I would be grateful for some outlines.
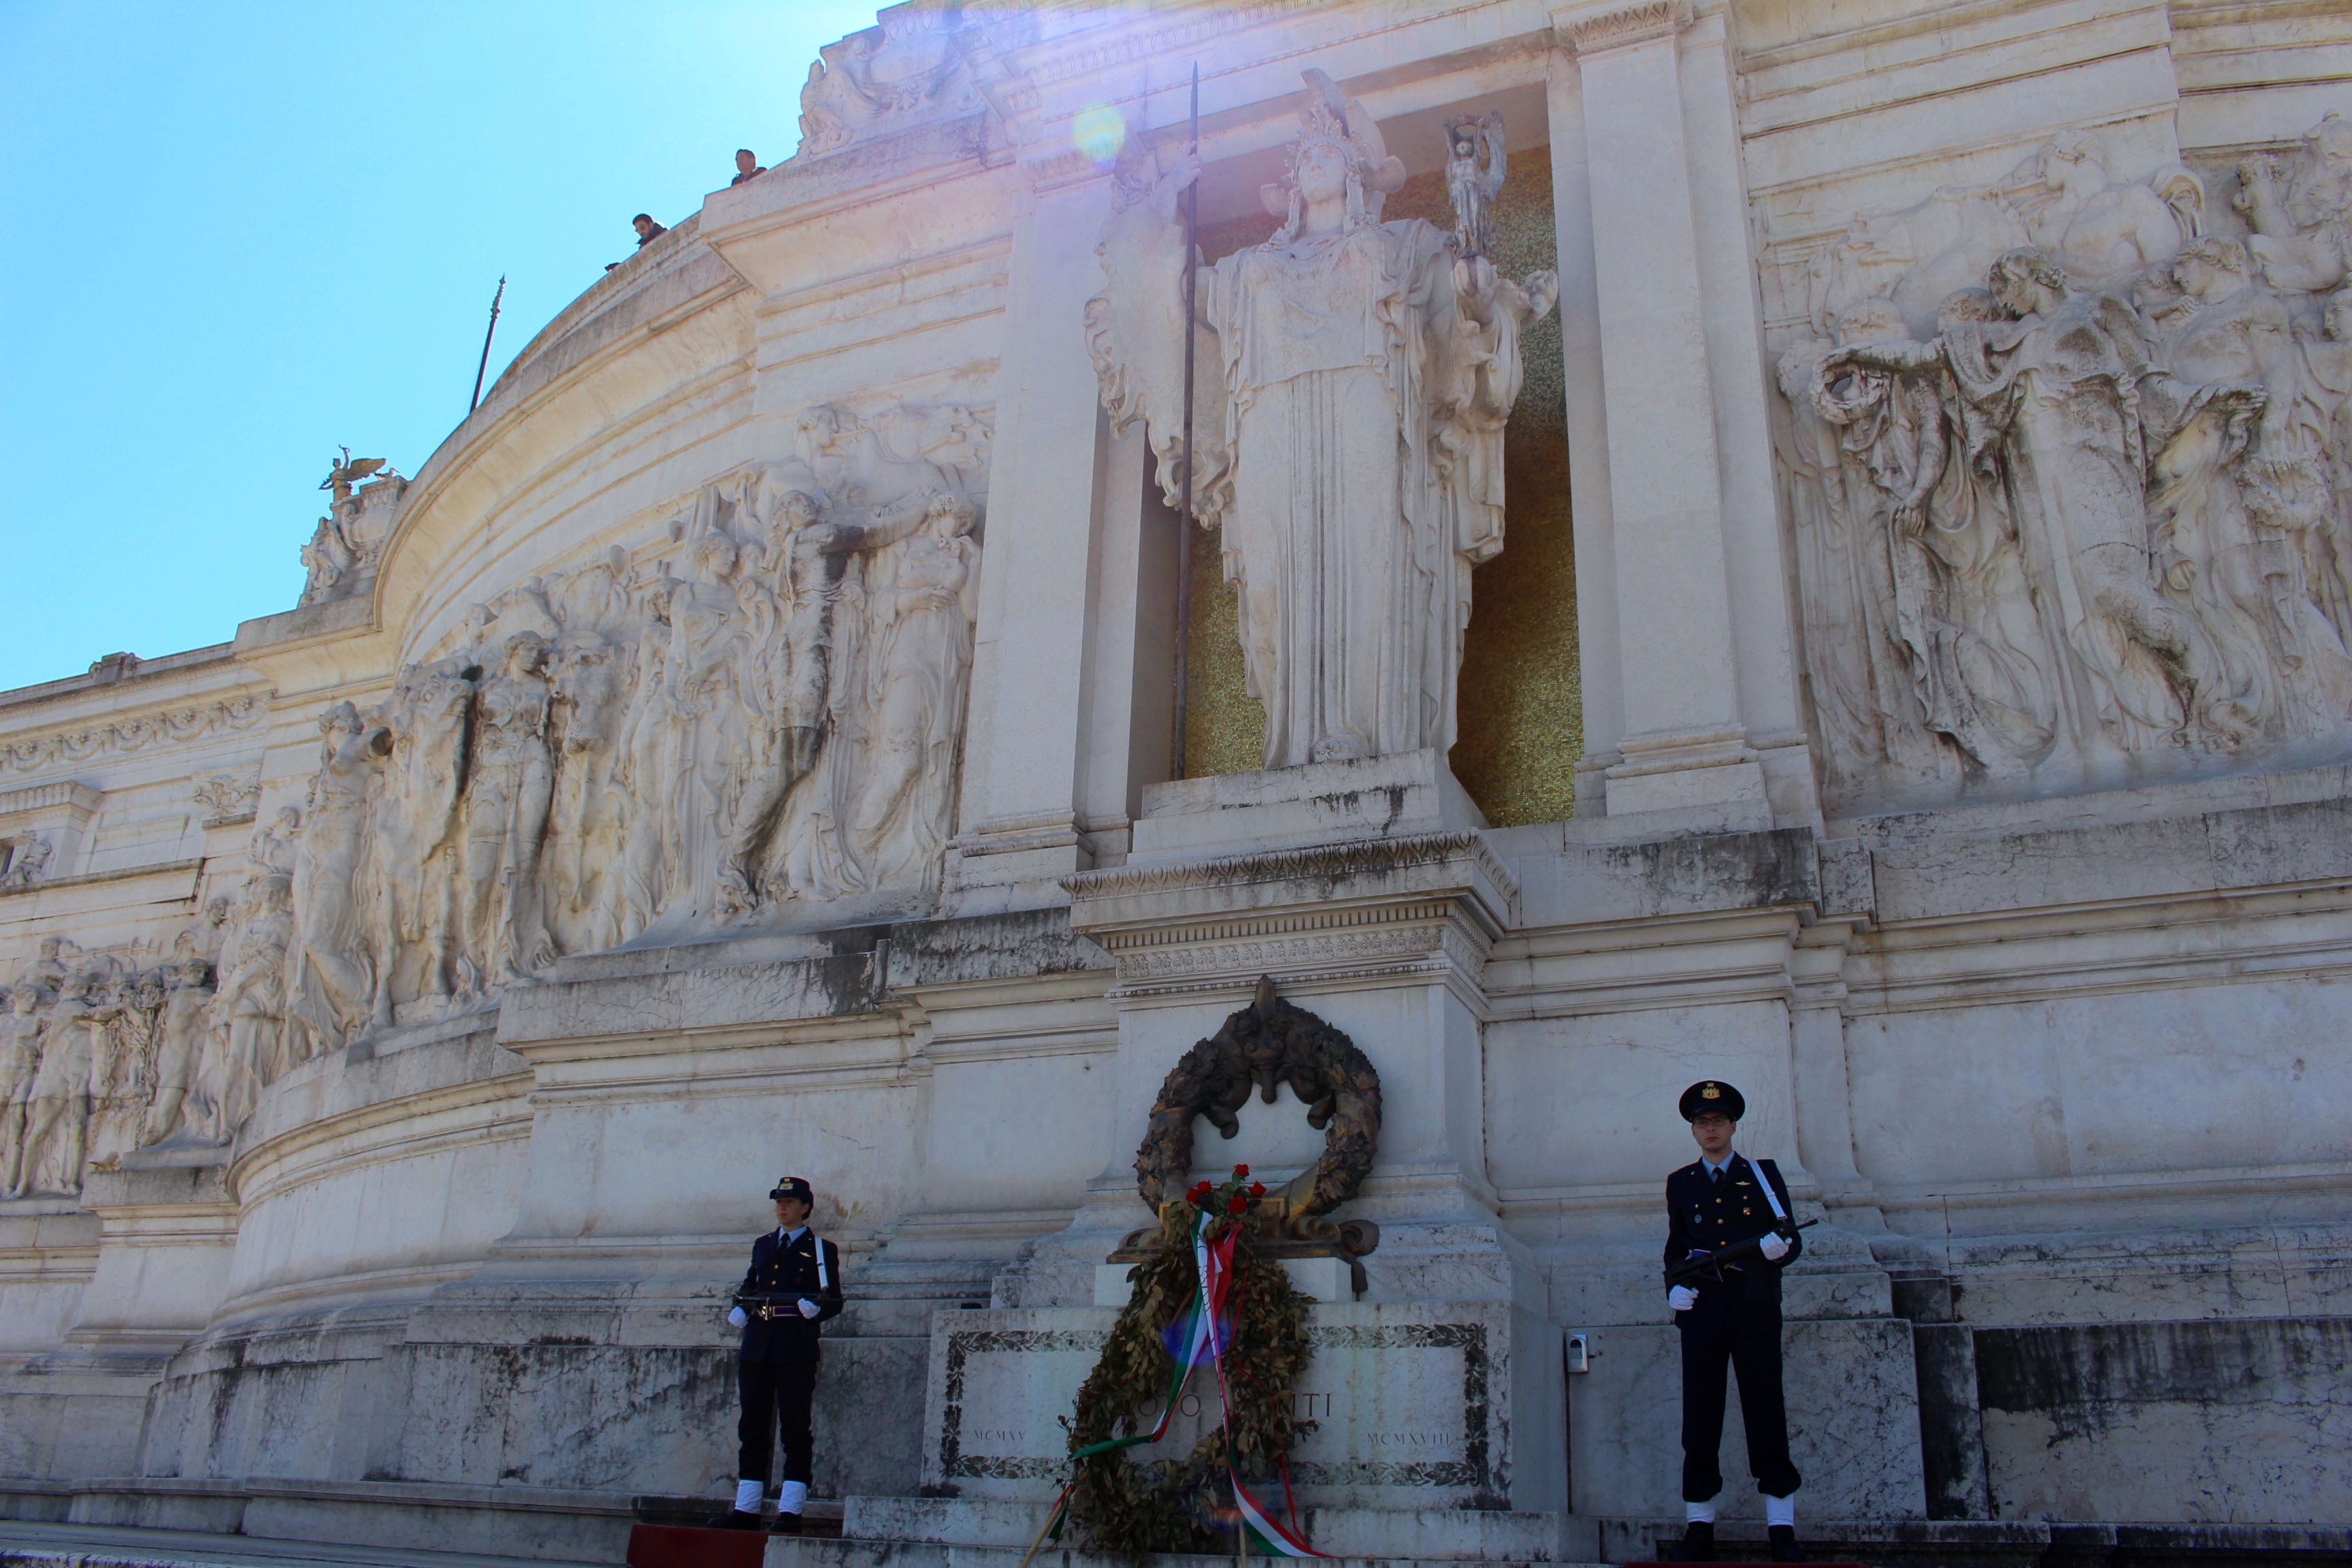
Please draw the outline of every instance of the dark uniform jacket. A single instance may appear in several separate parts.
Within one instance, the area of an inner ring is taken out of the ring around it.
[[[740,1289],[744,1294],[784,1298],[768,1304],[769,1317],[763,1318],[759,1304],[744,1303],[751,1319],[742,1329],[741,1353],[745,1360],[762,1363],[814,1359],[819,1352],[819,1324],[841,1313],[844,1306],[838,1249],[804,1227],[787,1244],[780,1232],[772,1231],[756,1239],[751,1264]],[[794,1303],[803,1297],[817,1303],[821,1311],[816,1319],[803,1318]]]
[[[1776,1223],[1772,1207],[1758,1184],[1760,1179],[1769,1181],[1784,1214],[1794,1215],[1785,1182],[1771,1160],[1752,1163],[1734,1152],[1719,1179],[1711,1179],[1702,1160],[1671,1173],[1666,1190],[1670,1224],[1664,1257],[1668,1268],[1771,1229]],[[1746,1299],[1776,1305],[1780,1302],[1781,1268],[1801,1256],[1803,1239],[1799,1236],[1778,1264],[1754,1255],[1724,1269],[1725,1279]],[[1724,1288],[1705,1278],[1685,1281],[1707,1292]]]

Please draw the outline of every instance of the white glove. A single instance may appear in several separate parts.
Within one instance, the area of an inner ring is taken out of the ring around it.
[[[748,1323],[748,1316],[743,1308],[739,1305],[730,1310],[727,1321],[730,1326],[740,1329]]]
[[[1677,1313],[1693,1310],[1698,1300],[1698,1292],[1692,1287],[1685,1285],[1677,1285],[1671,1289],[1667,1299],[1670,1309]]]
[[[1791,1247],[1786,1238],[1776,1232],[1766,1235],[1759,1245],[1759,1251],[1762,1257],[1768,1260],[1777,1262],[1787,1255]]]
[[[815,1301],[804,1298],[798,1300],[798,1309],[803,1319],[814,1320],[820,1316],[822,1309]]]

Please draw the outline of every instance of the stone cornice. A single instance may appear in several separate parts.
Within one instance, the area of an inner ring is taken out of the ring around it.
[[[1565,8],[1553,12],[1554,29],[1562,45],[1583,56],[1671,37],[1690,24],[1694,16],[1690,0],[1640,0],[1636,3],[1580,11]]]
[[[1079,901],[1180,889],[1222,888],[1288,881],[1329,881],[1463,859],[1501,887],[1512,887],[1508,874],[1477,832],[1457,831],[1354,841],[1202,860],[1127,867],[1077,873],[1063,880],[1064,887]]]

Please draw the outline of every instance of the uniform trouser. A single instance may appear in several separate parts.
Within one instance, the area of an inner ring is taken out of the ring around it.
[[[1737,1370],[1748,1458],[1760,1492],[1778,1497],[1791,1495],[1800,1486],[1800,1475],[1790,1458],[1782,1386],[1780,1312],[1776,1303],[1746,1300],[1734,1287],[1709,1283],[1691,1310],[1677,1314],[1683,1380],[1683,1498],[1687,1501],[1707,1501],[1722,1489],[1719,1452],[1727,1394],[1727,1370]]]
[[[806,1483],[812,1479],[813,1436],[811,1414],[818,1362],[813,1354],[772,1362],[738,1359],[741,1414],[739,1425],[739,1479],[767,1481],[777,1432],[780,1426],[784,1455],[782,1480]]]

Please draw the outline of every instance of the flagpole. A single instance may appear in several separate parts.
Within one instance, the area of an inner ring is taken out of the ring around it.
[[[1173,664],[1171,778],[1181,780],[1187,776],[1186,758],[1189,697],[1189,644],[1194,479],[1197,458],[1194,436],[1194,397],[1197,275],[1197,178],[1185,188],[1182,290],[1184,309],[1182,441],[1183,456],[1176,574],[1175,645]],[[1192,69],[1189,157],[1198,158],[1198,62]]]

